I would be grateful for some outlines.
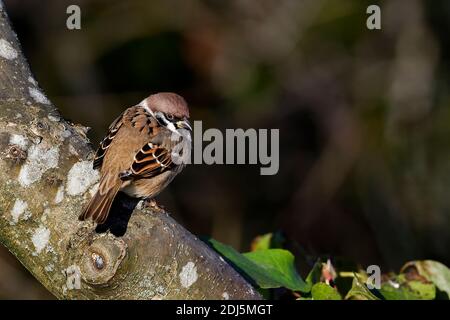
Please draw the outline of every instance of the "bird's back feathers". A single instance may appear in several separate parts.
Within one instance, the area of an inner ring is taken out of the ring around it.
[[[160,125],[153,115],[144,108],[138,105],[127,109],[111,124],[107,136],[102,140],[95,156],[93,165],[94,169],[100,169],[101,177],[99,188],[79,217],[80,220],[92,219],[99,224],[105,223],[112,204],[117,193],[121,190],[134,197],[152,197],[163,189],[183,167],[172,162],[171,149],[178,143],[171,139],[172,133],[166,128]],[[172,101],[165,96],[160,102],[162,107],[167,107],[161,102],[168,103]],[[183,105],[177,100],[178,105]],[[171,95],[167,96],[172,99]]]

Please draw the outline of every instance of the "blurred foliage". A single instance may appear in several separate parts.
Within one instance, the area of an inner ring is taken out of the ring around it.
[[[95,144],[102,138],[110,122],[127,107],[156,91],[176,91],[185,97],[190,105],[192,120],[203,120],[203,128],[280,128],[280,172],[274,176],[259,176],[259,167],[247,165],[189,166],[157,199],[191,232],[208,236],[246,252],[254,236],[275,229],[283,230],[283,239],[275,248],[285,247],[295,255],[299,271],[307,274],[316,256],[343,257],[364,265],[379,264],[383,271],[398,270],[405,261],[431,259],[450,265],[450,161],[450,41],[450,2],[446,0],[301,0],[221,1],[207,0],[167,1],[127,0],[93,0],[25,1],[3,0],[40,85],[67,118],[92,127],[90,137]],[[13,290],[28,274],[0,276],[0,296],[30,297]],[[370,31],[365,27],[367,6],[376,2],[382,7],[382,31]],[[69,4],[79,4],[82,11],[82,30],[69,32],[66,27],[66,9]],[[337,269],[348,270],[346,262],[338,262]],[[353,279],[338,279],[350,288]],[[9,255],[3,250],[0,254],[0,261]],[[11,269],[22,270],[17,262]]]
[[[239,272],[250,281],[259,289],[265,298],[280,299],[315,300],[340,300],[344,299],[353,300],[431,300],[437,299],[449,300],[448,292],[450,288],[450,269],[438,262],[429,260],[407,262],[399,274],[392,273],[379,275],[380,287],[376,288],[375,284],[369,278],[368,274],[360,267],[353,270],[335,269],[330,260],[321,264],[320,259],[315,263],[304,281],[297,272],[292,253],[285,249],[273,248],[269,244],[263,248],[255,247],[254,251],[240,254],[231,247],[223,244],[213,239],[207,239],[206,242],[226,259]],[[271,234],[258,237],[254,240],[267,244],[267,240]],[[280,289],[285,289],[284,295],[280,291],[260,289]],[[346,284],[348,279],[352,279],[351,285]]]
[[[208,242],[213,248],[219,252],[231,263],[246,276],[251,281],[255,283],[258,287],[263,289],[284,287],[296,291],[310,291],[311,287],[302,280],[295,269],[294,262],[294,256],[289,251],[280,249],[261,249],[256,251],[240,254],[231,247],[223,244],[213,239],[209,239]]]

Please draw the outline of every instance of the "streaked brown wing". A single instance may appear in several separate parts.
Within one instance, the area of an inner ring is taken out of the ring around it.
[[[122,126],[124,113],[123,113],[117,118],[116,118],[110,126],[108,132],[107,136],[101,141],[99,147],[96,152],[93,163],[93,168],[96,169],[101,167],[103,163],[104,155],[105,157],[106,152],[121,126]]]
[[[132,177],[136,179],[143,178],[148,178],[153,177],[177,166],[172,161],[170,151],[163,147],[157,144],[153,143],[148,143],[143,146],[139,152],[135,155],[134,160],[128,172],[128,177]],[[126,180],[125,176],[123,179]]]

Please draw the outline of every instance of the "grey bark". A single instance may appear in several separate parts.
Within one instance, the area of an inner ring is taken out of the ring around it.
[[[211,249],[182,227],[164,211],[147,208],[135,209],[128,223],[126,233],[119,237],[109,232],[97,233],[93,223],[78,221],[77,216],[95,190],[99,175],[92,167],[93,150],[85,134],[87,129],[80,125],[74,125],[64,120],[36,83],[21,52],[19,42],[10,25],[4,6],[0,0],[0,240],[39,281],[58,298],[71,299],[259,299],[260,295],[232,268]],[[125,198],[121,206],[126,209],[131,202]]]

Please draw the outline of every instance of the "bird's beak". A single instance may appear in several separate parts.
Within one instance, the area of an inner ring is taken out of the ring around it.
[[[192,128],[188,120],[184,120],[180,121],[177,121],[176,123],[176,127],[179,129],[186,129],[190,131],[192,131]]]

